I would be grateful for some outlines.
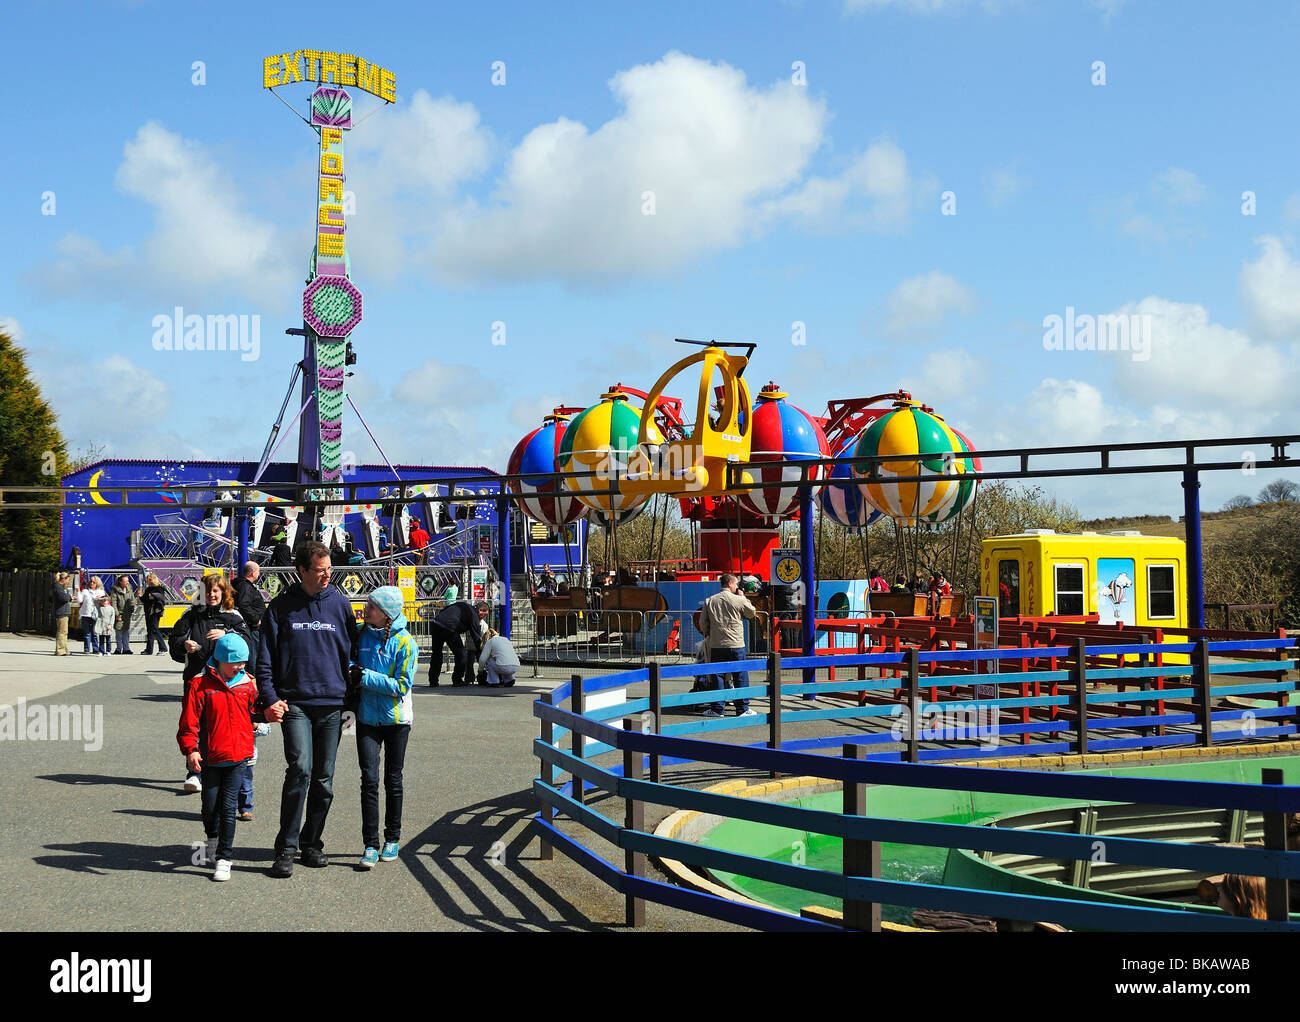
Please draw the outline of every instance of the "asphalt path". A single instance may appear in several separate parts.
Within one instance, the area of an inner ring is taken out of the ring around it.
[[[522,677],[512,689],[425,687],[423,672],[414,699],[414,723],[404,770],[405,798],[401,858],[366,872],[354,868],[362,852],[356,739],[344,735],[337,758],[333,803],[323,838],[330,866],[313,870],[298,864],[291,879],[269,878],[285,762],[279,729],[258,740],[254,821],[238,824],[232,881],[214,884],[210,868],[196,864],[196,848],[204,839],[198,795],[183,794],[184,765],[175,741],[182,689],[179,666],[165,656],[53,657],[51,639],[0,635],[0,706],[33,705],[81,708],[92,726],[76,738],[0,741],[0,928],[21,931],[362,931],[380,929],[442,931],[625,932],[623,899],[560,854],[540,862],[538,842],[524,832],[537,807],[530,788],[537,769],[530,745],[538,730],[530,703],[562,679]],[[646,930],[730,930],[729,925],[650,904]]]

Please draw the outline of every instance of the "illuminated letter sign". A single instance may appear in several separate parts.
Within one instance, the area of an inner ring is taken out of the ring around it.
[[[306,81],[338,86],[355,86],[389,103],[396,102],[396,86],[394,73],[353,54],[328,51],[299,50],[263,58],[263,83],[265,88],[273,88],[294,82]]]

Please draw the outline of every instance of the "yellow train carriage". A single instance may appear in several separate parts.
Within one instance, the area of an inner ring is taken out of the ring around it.
[[[1143,535],[1137,532],[1059,534],[1049,528],[984,539],[981,551],[981,593],[999,597],[999,617],[1020,615],[1031,617],[1098,614],[1100,623],[1180,629],[1187,626],[1185,542],[1180,538]]]

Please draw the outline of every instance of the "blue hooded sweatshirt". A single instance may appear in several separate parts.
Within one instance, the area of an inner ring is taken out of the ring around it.
[[[359,642],[358,661],[363,669],[358,716],[359,722],[372,726],[386,726],[396,724],[411,724],[413,720],[413,701],[411,693],[418,668],[418,647],[408,631],[406,618],[400,612],[391,622],[387,642],[383,642],[383,630],[364,625]]]
[[[314,596],[309,596],[298,582],[271,601],[262,619],[256,673],[260,698],[264,707],[283,699],[291,705],[341,707],[345,697],[352,651],[358,632],[358,625],[350,603],[335,586],[327,586]]]

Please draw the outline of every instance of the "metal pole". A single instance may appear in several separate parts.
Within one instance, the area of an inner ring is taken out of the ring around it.
[[[503,591],[503,599],[500,622],[502,635],[507,639],[511,638],[512,624],[512,578],[510,516],[509,502],[503,498],[498,498],[497,505],[498,541],[500,548],[500,568]]]
[[[1193,684],[1197,692],[1198,710],[1201,727],[1201,736],[1200,743],[1202,747],[1210,747],[1213,743],[1213,724],[1212,719],[1213,707],[1210,691],[1211,679],[1208,640],[1202,638],[1197,643],[1192,657],[1193,665]]]
[[[774,644],[769,647],[767,672],[768,676],[769,722],[768,748],[778,750],[782,747],[781,665],[781,659],[779,651]],[[774,770],[769,772],[772,779],[780,777],[780,772]]]
[[[1088,752],[1088,720],[1086,670],[1086,639],[1078,638],[1075,642],[1074,658],[1075,662],[1074,670],[1076,727],[1078,754],[1083,755]]]
[[[649,696],[650,710],[652,717],[652,729],[655,734],[662,733],[662,708],[661,665],[656,661],[649,664]],[[657,783],[661,781],[660,762],[660,753],[651,753],[649,769],[651,781]]]
[[[540,738],[543,743],[553,746],[553,726],[551,721],[544,718],[541,722],[541,729]],[[554,788],[554,768],[552,763],[544,762],[541,767],[540,776],[541,782]],[[543,838],[540,842],[539,858],[544,861],[553,860],[553,846]],[[553,807],[547,803],[541,807],[541,820],[550,825],[553,821]],[[549,706],[554,706],[553,693],[548,692],[543,694],[539,697],[540,701]]]
[[[919,691],[919,652],[914,648],[907,651],[906,658],[908,713],[908,722],[907,745],[905,752],[905,761],[915,763],[919,761],[919,719],[921,709]]]
[[[812,488],[806,485],[800,489],[799,502],[800,506],[801,578],[804,587],[803,626],[803,656],[812,657],[815,652],[816,577],[815,573],[813,515],[812,509],[813,497]],[[816,680],[815,668],[805,667],[803,671],[803,683],[810,684]],[[811,692],[805,698],[815,698]]]
[[[1203,573],[1198,471],[1191,469],[1183,472],[1184,505],[1185,511],[1184,517],[1186,552],[1186,573],[1187,613],[1190,628],[1204,628]]]
[[[582,688],[583,680],[581,675],[573,674],[571,678],[571,710],[575,715],[582,716],[585,712],[585,695]],[[576,758],[584,758],[585,737],[575,730],[572,734],[572,755]],[[584,782],[577,774],[573,775],[572,796],[580,805],[584,802]]]
[[[1265,881],[1267,919],[1274,921],[1287,921],[1289,908],[1289,879],[1268,877]],[[1264,847],[1274,851],[1286,852],[1286,824],[1287,814],[1279,812],[1268,812],[1263,814],[1264,830]],[[1268,785],[1280,785],[1284,783],[1282,769],[1266,768],[1262,770],[1262,783]]]
[[[879,842],[858,838],[845,837],[842,848],[842,875],[878,879],[881,875],[881,858]],[[846,898],[843,905],[843,920],[846,929],[872,932],[881,932],[881,907],[879,903],[862,901]],[[866,816],[865,783],[845,781],[843,788],[843,815],[848,816]],[[845,744],[842,748],[843,759],[857,761],[865,758],[864,750],[858,744]]]
[[[244,508],[237,508],[233,516],[233,526],[237,533],[238,562],[231,573],[237,577],[242,575],[244,564],[248,562],[249,558],[248,529],[248,510]]]
[[[625,801],[624,829],[637,832],[644,831],[644,804],[639,800],[629,797]],[[636,928],[645,925],[645,900],[630,894],[625,894],[625,921],[627,926]],[[642,779],[642,753],[624,748],[623,753],[624,778],[638,780]],[[624,860],[624,872],[631,877],[645,877],[645,854],[625,849]],[[636,718],[624,718],[624,731],[630,733],[637,729],[639,722]]]

